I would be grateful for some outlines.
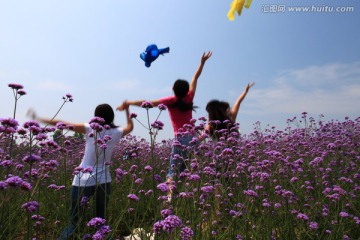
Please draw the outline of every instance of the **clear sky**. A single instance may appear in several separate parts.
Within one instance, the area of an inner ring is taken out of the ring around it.
[[[14,101],[11,89],[7,87],[8,83],[21,83],[28,94],[21,98],[18,104],[17,120],[21,123],[27,120],[25,115],[28,108],[33,106],[40,116],[52,117],[62,102],[62,96],[68,93],[73,94],[74,102],[66,104],[57,118],[74,122],[87,122],[93,115],[93,111],[97,104],[107,102],[115,108],[124,100],[157,99],[172,94],[172,84],[177,78],[190,79],[198,66],[202,52],[212,50],[213,55],[206,64],[199,80],[194,101],[198,108],[193,118],[206,116],[205,105],[211,99],[225,100],[233,104],[248,82],[256,82],[241,106],[238,118],[243,133],[252,132],[254,123],[260,121],[263,126],[270,125],[282,130],[286,125],[286,119],[299,116],[305,111],[316,119],[322,113],[326,119],[336,119],[341,121],[347,116],[353,119],[360,116],[360,0],[253,0],[250,8],[245,10],[231,22],[227,17],[231,1],[187,0],[148,0],[144,1],[124,0],[0,0],[0,117],[12,117]],[[170,47],[170,53],[161,56],[147,69],[138,55],[151,43],[157,44],[159,48]],[[170,139],[173,135],[168,113],[164,111],[160,118],[166,125],[157,139]],[[134,135],[147,138],[147,132],[140,124],[135,123]],[[131,106],[131,111],[137,113],[140,121],[146,122],[145,110]],[[115,122],[120,125],[125,125],[124,112],[117,112]],[[152,110],[150,121],[154,120],[158,110]],[[291,7],[303,7],[299,12],[292,12]],[[308,6],[312,12],[305,12]],[[345,7],[352,7],[348,13]]]

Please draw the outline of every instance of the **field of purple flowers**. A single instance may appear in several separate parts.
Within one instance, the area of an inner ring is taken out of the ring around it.
[[[167,199],[168,186],[164,183],[171,149],[172,141],[156,142],[154,137],[150,142],[134,136],[123,138],[114,151],[113,162],[109,164],[113,177],[111,198],[106,219],[93,218],[92,199],[84,199],[82,203],[88,209],[81,222],[83,230],[77,233],[76,239],[119,239],[130,234],[133,229],[141,227],[148,233],[143,239],[181,239],[360,239],[360,118],[328,121],[315,120],[304,113],[299,117],[287,120],[288,126],[284,131],[273,128],[261,129],[260,123],[256,123],[253,132],[245,136],[234,132],[215,141],[208,138],[202,140],[194,139],[188,148],[189,158],[185,159],[187,169],[176,180],[176,197],[169,203]],[[90,171],[76,167],[81,161],[84,144],[83,137],[69,134],[70,126],[60,124],[55,127],[41,126],[35,121],[16,122],[16,110],[19,99],[26,94],[21,85],[9,84],[10,89],[14,91],[15,103],[13,118],[0,118],[0,239],[56,239],[62,229],[69,224],[70,189],[74,171]],[[149,128],[154,134],[163,127],[157,119]],[[196,130],[201,130],[205,124],[206,118],[195,119]],[[67,94],[60,109],[73,98]],[[157,109],[145,109],[152,112]]]

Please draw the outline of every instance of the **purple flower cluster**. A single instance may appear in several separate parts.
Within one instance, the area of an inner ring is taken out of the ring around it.
[[[2,118],[4,119],[0,119],[0,124],[1,122],[0,129],[0,133],[2,132],[6,134],[10,134],[15,133],[19,125],[17,121],[15,119],[11,118]]]
[[[258,198],[258,194],[254,191],[250,189],[248,190],[244,190],[243,193],[245,195],[253,197]]]
[[[28,130],[28,131],[34,135],[36,135],[42,132],[42,130],[38,122],[34,121],[35,120],[32,120],[25,122],[23,125],[24,128]]]
[[[157,185],[157,189],[161,190],[159,191],[165,192],[165,193],[169,191],[169,188],[167,183],[161,183]]]
[[[26,155],[23,159],[23,162],[27,163],[31,163],[38,162],[41,160],[41,157],[35,154],[31,154],[27,156]]]
[[[21,178],[17,176],[12,176],[8,178],[3,182],[7,185],[3,188],[6,188],[6,186],[14,187],[18,187],[22,189],[23,190],[28,191],[32,189],[31,184],[25,181]],[[2,185],[4,185],[3,183]]]
[[[95,233],[92,237],[93,240],[103,240],[108,238],[106,237],[111,231],[110,226],[106,225],[102,226],[95,232]]]
[[[11,89],[19,90],[24,88],[23,85],[14,83],[10,83],[9,85],[8,83],[8,87],[13,88]]]
[[[104,126],[102,125],[106,122],[105,121],[103,118],[97,117],[95,117],[91,119],[89,123],[91,128],[97,132],[100,132],[104,130]]]
[[[137,202],[141,199],[139,197],[134,194],[130,194],[126,197],[129,197],[127,198],[133,201]]]
[[[161,121],[157,120],[155,122],[151,124],[151,128],[152,127],[155,129],[162,130],[164,126],[164,125]]]
[[[135,113],[130,113],[130,117],[131,119],[136,118],[137,118],[137,114]]]
[[[37,210],[39,207],[40,206],[38,202],[36,201],[29,201],[31,202],[24,203],[21,207],[29,212],[33,212],[37,211]]]
[[[123,176],[127,174],[128,173],[120,168],[117,168],[115,171],[116,176],[116,180],[119,182],[121,181]]]
[[[205,187],[201,187],[201,191],[205,193],[211,193],[216,189],[212,186],[203,186]]]
[[[20,96],[22,96],[26,94],[27,93],[23,90],[22,89],[24,88],[23,85],[19,84],[11,83],[7,85],[15,91],[13,92]]]
[[[166,218],[168,216],[173,215],[173,211],[170,209],[163,209],[162,211],[161,209],[161,214],[163,218]]]
[[[73,98],[71,94],[67,93],[69,94],[66,94],[63,98],[64,101],[67,102],[73,102]]]
[[[190,227],[184,226],[186,227],[181,228],[180,236],[182,240],[188,240],[192,239],[193,235],[194,237],[194,232]]]
[[[307,221],[308,219],[309,221],[309,217],[305,214],[301,213],[298,213],[297,216],[298,219]]]
[[[87,224],[88,227],[96,227],[103,226],[105,224],[106,220],[102,218],[98,217],[94,217],[96,218],[92,218]]]
[[[153,104],[151,102],[145,101],[143,103],[142,101],[141,107],[147,109],[153,108]]]
[[[166,105],[162,104],[159,104],[158,107],[161,111],[167,110],[167,109]]]
[[[54,184],[51,184],[47,187],[50,189],[58,190],[65,189],[65,186],[64,185],[58,186]]]
[[[163,220],[156,222],[153,226],[153,230],[156,234],[160,234],[161,232],[165,232],[169,233],[172,232],[177,228],[182,226],[182,222],[180,218],[178,216],[174,215],[169,215]]]

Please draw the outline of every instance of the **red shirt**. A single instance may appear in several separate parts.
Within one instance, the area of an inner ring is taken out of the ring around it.
[[[168,106],[172,105],[176,102],[177,98],[176,96],[170,96],[168,97],[162,98],[161,97],[160,102],[168,107],[168,109],[169,114],[173,127],[175,135],[178,133],[179,129],[183,127],[184,124],[190,124],[190,120],[192,119],[192,110],[182,111],[181,110],[177,108],[172,108]],[[186,103],[193,103],[194,93],[195,92],[189,91],[183,100]]]

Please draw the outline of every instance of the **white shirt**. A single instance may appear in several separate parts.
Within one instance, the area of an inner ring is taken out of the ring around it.
[[[84,124],[86,132],[85,136],[86,142],[85,149],[83,158],[79,166],[80,168],[79,173],[75,174],[72,185],[81,187],[90,186],[94,186],[98,183],[99,184],[107,183],[111,182],[110,165],[113,149],[119,141],[123,135],[123,128],[113,128],[99,132],[95,132],[88,123]],[[103,139],[106,135],[112,138],[106,142],[106,149],[101,148],[99,144],[96,143],[95,137],[100,140]],[[89,137],[90,132],[94,134],[94,137]],[[87,172],[85,169],[91,170]]]

